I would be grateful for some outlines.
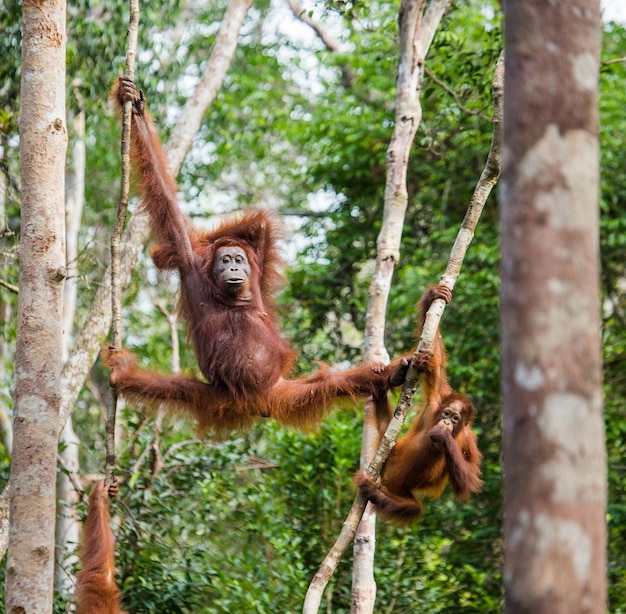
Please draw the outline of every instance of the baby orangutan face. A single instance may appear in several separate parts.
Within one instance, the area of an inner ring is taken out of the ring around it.
[[[456,399],[446,406],[441,409],[437,424],[441,425],[444,427],[454,436],[464,427],[466,422],[463,416],[464,405],[460,400]]]

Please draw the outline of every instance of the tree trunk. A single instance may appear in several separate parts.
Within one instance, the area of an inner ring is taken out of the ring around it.
[[[49,614],[52,610],[55,528],[55,487],[61,363],[63,282],[65,277],[64,180],[67,133],[65,122],[65,98],[66,4],[62,1],[44,4],[27,1],[23,5],[23,23],[20,131],[20,165],[22,180],[21,242],[19,247],[20,279],[15,385],[14,442],[10,478],[10,522],[8,556],[6,568],[6,613]]]
[[[425,59],[437,27],[450,6],[452,0],[433,0],[424,14],[425,0],[403,0],[399,11],[400,49],[397,88],[395,125],[387,152],[387,159],[383,222],[377,241],[377,254],[376,269],[370,284],[366,317],[365,346],[364,358],[368,362],[389,362],[389,357],[384,344],[385,316],[393,272],[399,259],[401,236],[408,200],[406,177],[410,152],[422,115],[420,97]],[[376,516],[372,506],[368,505],[356,531],[353,550],[352,614],[369,614],[375,610],[376,586],[374,571]],[[366,470],[374,455],[380,439],[372,402],[368,401],[365,405],[360,467]]]
[[[599,162],[597,93],[601,27],[599,0],[574,0],[556,3],[546,0],[506,0],[505,5],[506,59],[503,180],[501,184],[502,280],[503,437],[505,488],[505,593],[507,613],[560,614],[606,612],[606,471],[602,408],[599,294],[598,222]]]
[[[62,360],[64,364],[69,355],[75,316],[78,286],[78,241],[84,202],[86,162],[85,129],[85,114],[83,110],[67,118],[71,125],[71,162],[67,165],[66,186],[66,245],[67,277],[64,290],[63,307],[63,324],[64,336],[62,348]],[[79,475],[79,440],[73,428],[72,416],[70,414],[60,434],[61,448],[59,452],[59,460],[63,468],[57,478],[57,495],[58,509],[56,531],[57,538],[56,577],[56,590],[67,592],[72,590],[76,582],[71,571],[78,559],[75,552],[79,541],[80,528],[76,512],[79,495],[70,476]]]

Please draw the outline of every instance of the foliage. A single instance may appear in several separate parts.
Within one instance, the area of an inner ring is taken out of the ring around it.
[[[283,328],[301,353],[299,367],[307,372],[318,359],[336,363],[360,360],[368,288],[382,211],[386,150],[393,127],[397,44],[397,4],[334,1],[307,4],[314,17],[335,25],[345,44],[342,53],[327,52],[304,25],[301,31],[274,2],[255,3],[245,23],[235,60],[179,177],[183,206],[197,223],[222,210],[261,204],[281,209],[294,240],[290,245],[289,286],[281,296]],[[115,506],[118,574],[128,612],[298,612],[309,581],[339,531],[354,494],[351,478],[359,462],[360,410],[338,412],[327,419],[319,433],[300,434],[266,423],[225,442],[197,442],[188,422],[169,418],[160,432],[153,420],[128,407],[120,417],[120,502]],[[502,609],[502,585],[499,350],[499,255],[496,195],[484,211],[442,325],[452,384],[472,397],[478,411],[477,430],[484,457],[485,491],[462,506],[447,496],[426,505],[422,523],[406,532],[381,523],[376,541],[377,612],[491,613]],[[409,201],[402,248],[387,312],[387,348],[392,355],[413,351],[416,303],[424,288],[439,279],[489,148],[492,71],[502,43],[498,2],[458,1],[435,36],[422,93],[423,117],[408,168]],[[605,65],[601,77],[602,202],[601,240],[609,497],[609,571],[611,612],[626,612],[624,459],[626,383],[623,365],[626,354],[624,284],[625,199],[623,135],[625,128],[624,63]],[[68,108],[86,111],[87,174],[86,201],[79,255],[80,294],[76,330],[80,327],[107,262],[109,233],[118,189],[119,125],[108,109],[107,90],[123,65],[126,4],[115,1],[104,10],[96,3],[86,0],[70,7],[68,62]],[[226,2],[196,4],[191,18],[180,2],[142,8],[138,77],[164,139],[211,51]],[[158,277],[147,258],[124,294],[126,343],[150,367],[168,369],[171,359],[168,323],[153,305],[159,301],[172,311],[177,287]],[[18,142],[20,13],[18,3],[9,0],[1,7],[0,120],[4,167],[16,176]],[[74,421],[81,443],[82,473],[100,473],[104,456],[102,407],[108,393],[107,374],[97,365],[75,408]],[[327,588],[329,610],[348,613],[350,607],[350,556]],[[3,237],[2,248],[14,247],[19,236],[19,191],[10,188],[5,205],[13,237]],[[614,23],[605,30],[604,60],[624,56],[626,31]],[[3,322],[3,349],[14,345],[14,312]],[[0,389],[6,406],[12,368],[10,350]],[[2,278],[17,284],[17,265],[2,259]],[[8,455],[0,449],[0,482],[6,482]],[[193,369],[194,356],[187,347],[182,354],[182,369]],[[3,306],[15,299],[0,289]],[[57,612],[68,609],[63,597],[58,597]]]

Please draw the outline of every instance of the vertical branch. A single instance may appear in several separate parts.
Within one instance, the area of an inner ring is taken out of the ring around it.
[[[460,273],[460,269],[485,204],[500,175],[501,163],[501,153],[504,79],[504,54],[501,53],[495,68],[492,90],[493,106],[493,134],[487,161],[476,186],[454,244],[445,270],[439,281],[452,289]],[[418,373],[411,364],[396,410],[371,464],[368,468],[369,475],[374,479],[378,478],[380,471],[396,440],[410,406],[417,382]],[[446,304],[442,299],[436,299],[431,305],[426,315],[425,323],[418,344],[417,351],[432,349],[437,329]]]
[[[487,199],[499,176],[501,163],[501,133],[504,78],[504,59],[502,53],[496,65],[493,84],[493,136],[485,167],[473,193],[468,209],[452,249],[448,264],[440,281],[452,288],[458,277],[465,254],[473,237],[475,229]],[[310,584],[304,603],[303,614],[317,614],[324,589],[356,533],[357,527],[365,509],[366,502],[358,492],[355,500],[342,528],[340,535],[320,566]],[[367,471],[372,478],[376,479],[397,438],[412,400],[417,382],[417,372],[411,367],[407,374],[407,378],[394,415]],[[435,333],[446,303],[441,300],[435,300],[429,309],[423,332],[418,345],[418,351],[433,346]]]
[[[420,96],[424,72],[425,59],[437,28],[451,5],[451,0],[434,0],[428,4],[423,0],[402,0],[399,13],[400,49],[395,107],[396,111],[394,128],[387,152],[386,178],[382,227],[377,240],[377,253],[376,268],[369,288],[365,338],[365,360],[369,362],[389,362],[388,354],[384,344],[385,314],[394,270],[399,260],[402,228],[408,203],[407,170],[411,148],[422,117]],[[352,595],[352,613],[373,612],[376,588],[373,567],[375,544],[375,516],[371,507],[363,516],[354,540],[354,557]],[[372,403],[368,402],[365,407],[361,454],[361,469],[369,465],[380,438],[379,430]]]
[[[120,253],[121,236],[125,225],[127,213],[130,187],[130,142],[131,136],[132,102],[127,100],[124,105],[123,112],[121,150],[121,179],[120,194],[115,225],[111,239],[111,281],[112,345],[116,350],[120,350],[122,346],[122,285],[120,277],[121,260]],[[115,427],[117,403],[117,395],[111,390],[111,398],[107,409],[106,432],[106,451],[105,482],[108,486],[114,479],[115,455]],[[129,17],[128,40],[125,75],[134,80],[134,70],[137,48],[139,17],[139,0],[130,0],[129,7],[130,13]]]

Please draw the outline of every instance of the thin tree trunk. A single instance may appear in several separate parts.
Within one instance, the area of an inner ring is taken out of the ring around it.
[[[65,203],[64,175],[67,134],[65,123],[65,97],[66,3],[61,1],[44,4],[29,2],[23,3],[23,23],[20,131],[20,165],[22,181],[21,238],[19,249],[20,273],[15,386],[14,443],[10,477],[10,519],[5,608],[11,614],[51,613],[52,609],[55,531],[55,494],[58,420],[61,385],[62,306],[63,284],[66,272],[64,207]]]
[[[505,551],[505,610],[513,614],[595,614],[606,611],[606,476],[601,371],[598,216],[599,206],[598,82],[601,29],[599,0],[573,0],[556,3],[546,0],[509,0],[505,1],[506,65],[503,180],[501,184],[502,282],[502,341]]]
[[[120,275],[121,239],[127,218],[130,189],[130,158],[131,142],[132,102],[128,100],[123,103],[121,138],[121,162],[120,193],[117,205],[116,216],[110,243],[111,260],[109,269],[111,274],[111,336],[110,346],[117,351],[122,351],[123,333],[123,320],[122,315],[124,286],[121,281],[125,276]],[[111,389],[107,405],[105,429],[105,486],[113,486],[116,482],[115,470],[116,462],[116,426],[118,399],[116,391]],[[135,62],[137,53],[139,26],[139,0],[129,0],[129,24],[127,30],[126,62],[124,76],[135,81]]]
[[[395,127],[387,152],[386,187],[385,185],[383,223],[377,242],[377,256],[376,269],[370,285],[366,315],[365,348],[364,359],[369,362],[389,362],[389,357],[384,344],[385,314],[394,269],[399,259],[401,236],[408,200],[406,180],[409,155],[422,115],[420,97],[425,59],[437,27],[450,6],[452,0],[436,0],[429,4],[428,9],[424,15],[425,0],[403,0],[399,16],[400,38],[400,51],[397,86]],[[356,614],[368,614],[374,611],[376,592],[374,569],[376,517],[372,507],[368,505],[359,524],[354,540],[354,553],[351,613]],[[360,465],[363,470],[369,466],[379,441],[379,433],[372,401],[368,401],[365,406]]]
[[[13,318],[12,301],[6,297],[4,292],[0,292],[0,367],[9,373],[10,367],[14,362],[13,345],[6,342],[9,337],[6,331]],[[0,406],[0,440],[10,455],[12,451],[12,428],[8,410],[8,404]],[[6,211],[7,191],[9,184],[5,171],[0,171],[0,240],[4,234],[9,232]],[[7,270],[7,262],[11,259],[4,249],[0,253],[0,279],[4,281]],[[6,149],[0,142],[0,163],[4,165],[6,161]],[[5,241],[2,240],[2,246],[5,247]]]
[[[72,116],[68,114],[68,120],[71,126],[71,160],[67,167],[66,184],[66,243],[67,277],[64,290],[63,307],[63,325],[64,335],[62,349],[62,362],[66,361],[69,355],[74,324],[78,286],[78,241],[84,203],[86,160],[85,129],[85,114],[83,110]],[[80,527],[76,512],[79,495],[69,474],[78,475],[80,467],[79,460],[79,440],[73,428],[72,418],[70,414],[59,437],[60,444],[59,458],[64,471],[59,472],[57,479],[57,505],[58,509],[56,531],[57,550],[55,580],[56,589],[65,592],[72,591],[75,583],[71,570],[77,561],[76,550],[79,541]]]

